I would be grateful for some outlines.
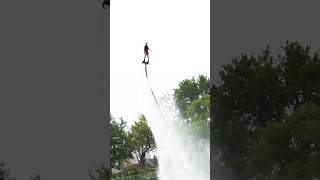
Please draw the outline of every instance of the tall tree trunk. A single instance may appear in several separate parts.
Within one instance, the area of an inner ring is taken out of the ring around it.
[[[140,166],[144,169],[145,168],[145,164],[146,158],[145,160],[146,154],[145,150],[140,156],[139,160],[140,159],[139,165],[140,163]]]

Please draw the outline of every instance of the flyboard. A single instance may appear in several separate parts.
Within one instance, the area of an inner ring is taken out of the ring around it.
[[[145,64],[145,69],[146,77],[148,77],[147,69],[147,65],[150,63],[148,62],[143,61],[142,63]]]

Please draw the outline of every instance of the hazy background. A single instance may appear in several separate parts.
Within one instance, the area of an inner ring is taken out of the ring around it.
[[[51,1],[33,0],[0,0],[0,80],[1,84],[0,93],[0,159],[4,161],[11,174],[19,180],[26,179],[37,174],[41,174],[41,179],[52,180],[68,180],[72,179],[83,180],[89,179],[88,172],[93,169],[93,161],[106,161],[107,138],[106,119],[109,109],[108,105],[109,99],[108,62],[109,52],[107,35],[108,31],[107,18],[108,11],[102,9],[100,0],[55,0]]]
[[[320,16],[319,5],[318,1],[303,1],[287,0],[279,1],[275,0],[263,1],[259,1],[247,0],[243,1],[229,0],[213,0],[211,3],[211,12],[212,18],[211,33],[212,39],[211,43],[212,49],[211,55],[212,59],[212,75],[215,83],[218,79],[217,75],[223,64],[230,63],[232,58],[238,56],[242,53],[260,53],[269,44],[272,52],[279,52],[281,44],[283,46],[286,40],[298,41],[305,45],[311,45],[313,51],[320,49],[320,42],[319,35],[320,29],[318,22]]]

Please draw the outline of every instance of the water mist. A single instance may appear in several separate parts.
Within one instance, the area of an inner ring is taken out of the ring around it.
[[[145,110],[144,114],[153,133],[157,147],[157,149],[155,153],[158,159],[158,168],[157,172],[159,180],[209,180],[210,176],[210,146],[209,141],[194,135],[187,126],[183,123],[183,119],[181,119],[178,112],[173,103],[172,98],[165,98],[159,101],[160,109],[157,105],[152,95],[150,82],[147,80],[144,90],[144,98]]]

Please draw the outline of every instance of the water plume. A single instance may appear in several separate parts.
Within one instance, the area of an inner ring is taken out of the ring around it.
[[[146,105],[144,114],[153,133],[157,147],[157,149],[155,153],[158,159],[158,168],[157,172],[159,180],[209,180],[210,176],[210,147],[209,140],[200,137],[194,134],[192,130],[190,130],[185,122],[180,116],[173,102],[172,97],[168,96],[159,100],[157,105],[151,92],[150,93],[151,87],[150,82],[147,81],[148,87],[145,87],[145,95],[144,104]]]

